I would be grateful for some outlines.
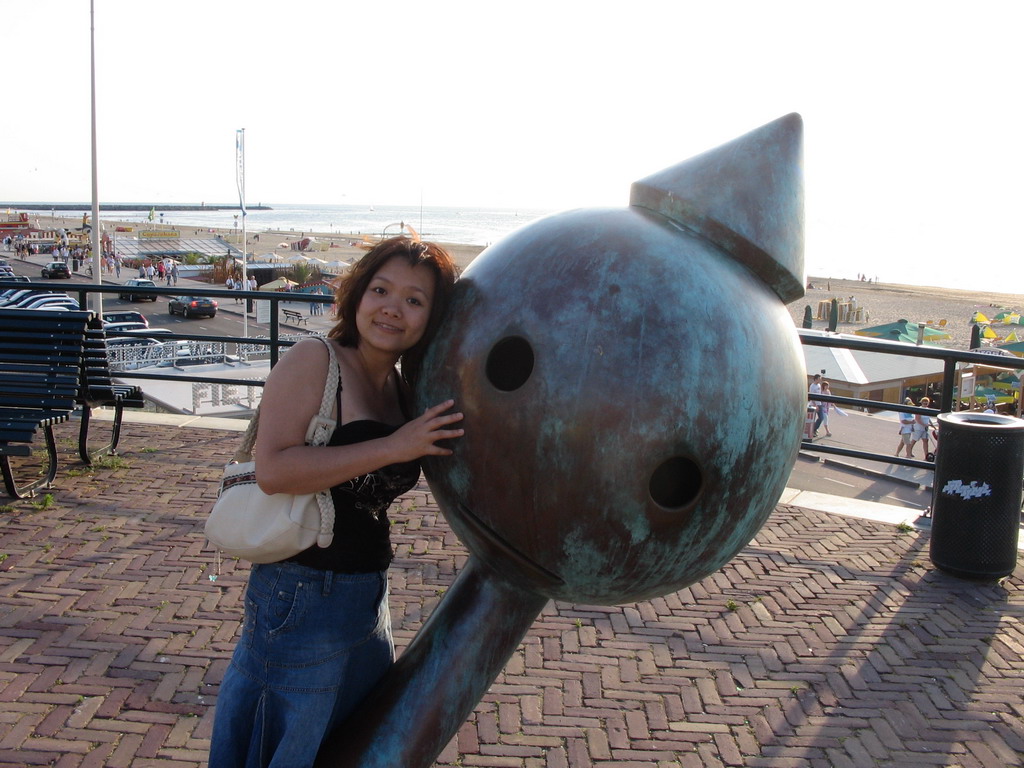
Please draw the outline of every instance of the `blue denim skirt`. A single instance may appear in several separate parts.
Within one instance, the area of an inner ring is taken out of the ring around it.
[[[218,694],[208,768],[309,768],[325,735],[346,718],[386,672],[395,659],[388,607],[386,571],[361,574],[339,574],[290,563],[253,565],[246,593],[243,630]]]

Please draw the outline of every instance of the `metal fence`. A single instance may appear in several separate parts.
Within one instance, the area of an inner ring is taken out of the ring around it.
[[[111,357],[120,377],[128,379],[185,381],[203,385],[193,390],[193,401],[255,403],[264,381],[253,378],[221,378],[188,373],[187,366],[200,362],[219,362],[244,366],[255,360],[268,360],[273,367],[284,350],[309,334],[281,334],[278,305],[282,302],[332,303],[333,297],[292,292],[255,292],[189,287],[188,294],[221,300],[236,299],[271,302],[269,332],[266,336],[234,337],[171,333],[162,335],[156,344],[119,348],[112,344]],[[896,342],[815,334],[799,330],[801,344],[941,360],[944,364],[939,408],[926,408],[860,398],[815,394],[812,399],[869,410],[883,410],[933,416],[959,409],[959,400],[954,398],[957,367],[967,364],[993,366],[1018,370],[1024,369],[1024,359],[928,346],[910,345]],[[94,293],[115,294],[141,293],[174,296],[183,293],[179,288],[133,288],[117,285],[69,285],[52,282],[31,282],[30,287],[78,294],[80,306],[87,306],[89,295]],[[934,462],[913,459],[817,443],[804,439],[803,450],[933,470]],[[9,288],[25,288],[27,284],[0,280],[0,291]],[[110,334],[111,338],[145,335],[141,332]],[[178,369],[172,374],[167,371],[171,368]]]
[[[944,363],[939,408],[924,408],[904,405],[902,401],[895,403],[830,395],[814,394],[812,399],[867,409],[929,415],[933,418],[940,413],[960,410],[960,396],[954,396],[958,366],[969,364],[1024,370],[1024,359],[1013,356],[993,355],[981,352],[956,350],[930,346],[918,346],[898,342],[814,334],[799,329],[801,343],[808,346],[818,346],[939,360]],[[801,445],[804,450],[932,470],[935,461],[925,461],[816,443],[806,438]]]

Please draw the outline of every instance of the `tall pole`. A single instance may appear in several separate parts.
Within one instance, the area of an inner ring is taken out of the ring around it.
[[[245,186],[244,175],[245,171],[244,152],[244,136],[245,128],[236,130],[236,143],[237,165],[236,178],[240,202],[242,221],[242,276],[243,290],[248,290],[247,273],[247,257],[246,253],[247,247],[246,220]],[[248,338],[247,323],[248,316],[247,307],[247,300],[243,300],[243,336]]]
[[[98,186],[97,143],[95,50],[94,0],[90,0],[90,40],[91,44],[90,59],[91,91],[91,143],[92,165],[92,216],[91,243],[93,258],[93,271],[96,284],[102,285],[102,259],[99,214]],[[102,292],[96,292],[93,296],[93,306],[98,317],[102,318]]]

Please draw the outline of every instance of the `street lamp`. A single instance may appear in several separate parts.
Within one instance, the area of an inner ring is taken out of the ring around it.
[[[98,285],[102,284],[102,259],[99,226],[98,180],[97,159],[96,98],[95,73],[95,43],[94,0],[90,0],[90,70],[91,92],[91,144],[92,166],[92,223],[91,238],[93,269],[95,281]],[[94,308],[98,317],[102,317],[102,292],[98,291],[94,295]]]

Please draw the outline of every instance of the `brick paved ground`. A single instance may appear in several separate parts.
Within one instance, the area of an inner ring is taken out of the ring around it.
[[[787,768],[1022,765],[1024,746],[1024,566],[1001,585],[961,583],[929,567],[926,535],[782,505],[753,543],[721,572],[690,588],[654,601],[614,607],[550,604],[474,714],[441,756],[437,766],[551,768],[570,766],[685,768],[731,766]],[[74,424],[61,429],[63,462],[51,506],[16,501],[0,515],[0,766],[203,766],[216,692],[238,627],[245,566],[228,560],[218,569],[200,534],[219,470],[239,436],[224,432],[127,424],[121,465],[71,476]],[[392,602],[397,644],[404,646],[451,582],[466,557],[422,485],[401,500],[404,512],[395,516],[398,558],[392,572]]]

